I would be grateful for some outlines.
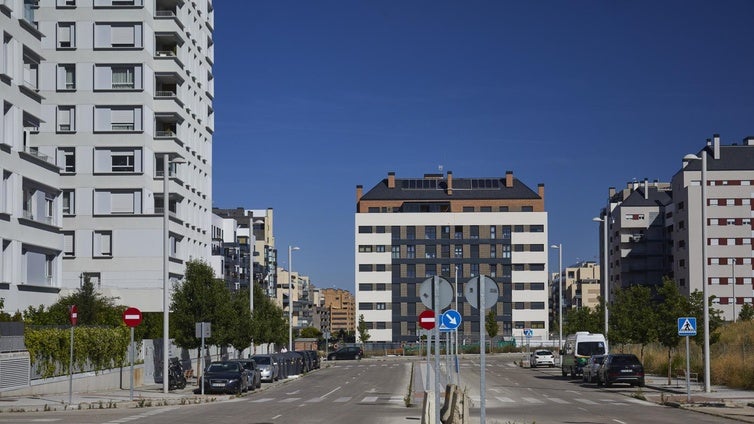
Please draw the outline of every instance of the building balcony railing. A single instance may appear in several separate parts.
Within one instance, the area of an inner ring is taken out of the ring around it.
[[[159,137],[166,138],[175,137],[178,135],[172,130],[161,130],[159,131],[155,131],[155,137]]]
[[[176,97],[177,93],[174,91],[156,91],[155,93],[155,97]]]
[[[155,11],[155,17],[162,18],[172,18],[176,17],[176,13],[172,10],[159,10]]]

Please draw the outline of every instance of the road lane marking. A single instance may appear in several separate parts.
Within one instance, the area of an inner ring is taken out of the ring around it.
[[[259,403],[272,401],[275,399],[273,398],[258,398],[260,399],[251,400],[252,403]]]
[[[286,398],[279,401],[281,403],[289,403],[297,401],[301,399],[302,398],[291,397],[290,398]]]
[[[388,401],[390,403],[402,403],[404,402],[404,398],[401,396],[391,396]]]
[[[369,396],[362,399],[361,403],[373,403],[377,401],[378,397],[376,396]]]
[[[565,400],[558,398],[545,398],[548,400],[556,403],[563,404],[569,404],[569,402]]]
[[[537,398],[526,397],[522,397],[522,401],[523,400],[530,403],[536,404],[540,404],[544,403],[543,401]]]
[[[512,403],[516,402],[512,399],[507,397],[494,397],[501,402],[506,403]]]
[[[333,401],[333,402],[338,403],[343,403],[347,402],[353,398],[351,397],[342,397]]]
[[[341,386],[338,386],[338,387],[325,394],[320,397],[323,398],[324,398],[333,393],[341,389]]]
[[[304,401],[307,403],[315,403],[322,402],[324,399],[324,397],[317,397],[319,398],[314,398]]]
[[[659,405],[648,401],[644,401],[639,399],[629,398],[625,400],[626,401],[642,405],[647,406],[659,406]]]
[[[274,420],[282,416],[280,413],[279,415],[277,415],[271,418]]]
[[[617,419],[614,419],[612,420],[620,424],[626,424],[625,422]]]

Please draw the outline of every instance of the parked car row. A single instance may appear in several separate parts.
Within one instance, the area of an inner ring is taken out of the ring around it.
[[[255,355],[249,358],[220,361],[215,361],[209,364],[204,372],[203,378],[204,392],[208,393],[219,392],[235,394],[239,394],[243,392],[260,388],[263,382],[273,382],[320,368],[320,359],[316,351],[309,350],[281,353]]]
[[[582,382],[587,383],[596,382],[597,386],[602,386],[603,384],[608,387],[615,383],[627,383],[633,386],[645,387],[645,379],[643,366],[637,357],[632,354],[609,354],[607,355],[594,355],[589,358],[586,365],[583,368],[583,373]]]

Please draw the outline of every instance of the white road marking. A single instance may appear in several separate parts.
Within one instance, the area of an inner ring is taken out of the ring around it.
[[[281,403],[289,403],[297,401],[301,399],[302,398],[289,397],[291,398],[286,398],[279,401]]]
[[[376,396],[369,396],[362,399],[361,403],[373,403],[377,401],[378,397]]]
[[[341,389],[341,386],[338,386],[338,387],[325,394],[320,397],[323,398],[324,398],[333,393]]]
[[[390,403],[402,403],[404,402],[404,398],[401,396],[391,396],[389,400],[387,401]]]
[[[569,402],[565,400],[558,398],[547,398],[547,400],[557,403],[562,404],[569,404]]]
[[[322,397],[318,397],[320,398],[313,398],[306,401],[306,403],[316,403],[321,402],[325,399]]]
[[[614,419],[612,420],[620,424],[626,424],[625,422],[617,419]]]
[[[273,398],[261,398],[253,400],[252,400],[249,402],[256,403],[260,403],[272,401],[275,399]]]
[[[353,398],[351,397],[342,397],[340,398],[336,399],[332,402],[340,403],[344,403],[347,402]]]
[[[512,403],[516,402],[512,399],[507,397],[494,397],[499,401],[505,403]]]
[[[544,403],[543,401],[537,398],[526,397],[522,397],[522,401],[523,400],[530,403],[536,404],[540,404]]]

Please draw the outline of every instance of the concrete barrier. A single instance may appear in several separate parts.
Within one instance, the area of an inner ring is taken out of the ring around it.
[[[94,372],[79,373],[73,375],[73,391],[82,393],[93,392],[116,389],[128,389],[130,385],[130,366],[126,367]],[[49,378],[32,380],[29,386],[2,392],[2,396],[19,396],[38,395],[68,393],[69,389],[69,375]],[[134,365],[134,387],[138,387],[144,385],[144,365]]]

